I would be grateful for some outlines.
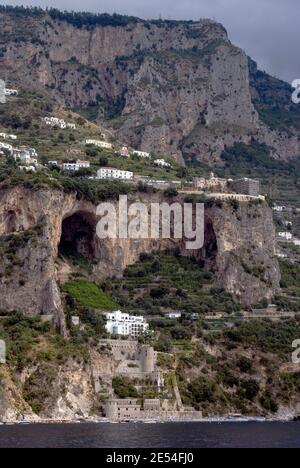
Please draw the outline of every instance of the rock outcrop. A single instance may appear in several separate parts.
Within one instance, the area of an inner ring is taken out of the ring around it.
[[[183,164],[185,158],[194,157],[211,165],[217,163],[225,146],[230,146],[237,142],[249,143],[253,138],[270,145],[274,157],[285,159],[300,156],[300,147],[297,132],[291,128],[289,132],[271,131],[260,119],[254,107],[255,89],[250,85],[248,59],[245,53],[230,42],[223,26],[213,21],[205,20],[197,22],[155,22],[130,19],[123,25],[109,23],[101,25],[84,23],[79,26],[66,15],[53,15],[40,12],[37,16],[28,14],[24,16],[2,11],[0,15],[0,42],[2,71],[8,79],[24,88],[46,91],[59,103],[71,108],[92,108],[99,122],[114,130],[122,141],[144,150],[172,156]]]
[[[96,213],[96,206],[84,200],[78,200],[75,193],[68,194],[48,188],[33,190],[18,186],[9,189],[0,192],[0,227],[2,258],[0,285],[0,308],[20,310],[29,315],[53,315],[58,325],[62,326],[64,322],[61,300],[57,281],[59,277],[59,267],[56,263],[59,249],[63,242],[71,242],[78,251],[88,255],[93,268],[93,278],[98,281],[108,277],[120,277],[127,266],[137,262],[141,253],[157,250],[180,249],[184,255],[195,255],[204,266],[214,271],[217,286],[224,288],[245,304],[252,304],[266,297],[270,298],[278,291],[280,277],[278,263],[274,256],[275,246],[275,233],[271,211],[266,204],[243,204],[236,210],[227,205],[220,208],[215,206],[206,209],[205,220],[205,246],[199,251],[185,251],[185,241],[157,239],[99,239],[96,233],[97,220]],[[152,194],[131,194],[131,202],[142,201],[146,203],[166,201],[162,193]],[[177,200],[182,203],[180,196]]]

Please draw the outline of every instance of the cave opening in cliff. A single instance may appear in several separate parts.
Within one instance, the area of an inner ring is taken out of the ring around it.
[[[218,248],[217,239],[214,228],[213,223],[209,218],[205,219],[204,243],[204,245],[200,252],[200,258],[199,258],[201,266],[211,270],[212,272],[215,268],[216,259],[218,252]]]
[[[76,212],[76,213],[65,218],[62,223],[62,230],[60,242],[58,248],[59,257],[68,258],[75,260],[79,260],[83,258],[91,263],[95,257],[95,246],[96,224],[96,220],[92,214],[85,212]]]

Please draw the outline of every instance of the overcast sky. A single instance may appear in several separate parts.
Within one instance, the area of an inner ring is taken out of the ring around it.
[[[231,41],[246,50],[247,54],[257,61],[260,67],[270,73],[290,82],[295,79],[300,77],[300,59],[299,55],[300,37],[299,21],[300,17],[300,0],[294,0],[86,0],[82,3],[82,0],[4,0],[4,4],[32,6],[52,7],[69,10],[82,10],[100,13],[106,12],[110,13],[114,12],[147,18],[180,19],[186,19],[213,18],[222,23],[227,28]]]

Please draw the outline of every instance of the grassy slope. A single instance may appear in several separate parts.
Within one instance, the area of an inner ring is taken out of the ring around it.
[[[72,296],[75,301],[84,307],[97,309],[110,310],[115,310],[119,307],[95,284],[83,279],[79,279],[77,280],[71,281],[64,284],[63,290],[67,293]]]

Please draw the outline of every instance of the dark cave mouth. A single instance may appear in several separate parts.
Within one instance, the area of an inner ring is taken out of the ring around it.
[[[210,219],[206,219],[205,221],[204,244],[198,255],[199,265],[204,268],[207,268],[212,271],[214,270],[218,253],[218,248],[217,239],[212,221]]]
[[[70,258],[74,260],[79,260],[83,258],[90,263],[94,261],[95,257],[95,244],[96,222],[92,214],[84,212],[78,212],[65,218],[62,223],[62,229],[60,241],[58,247],[58,255],[61,257]]]

